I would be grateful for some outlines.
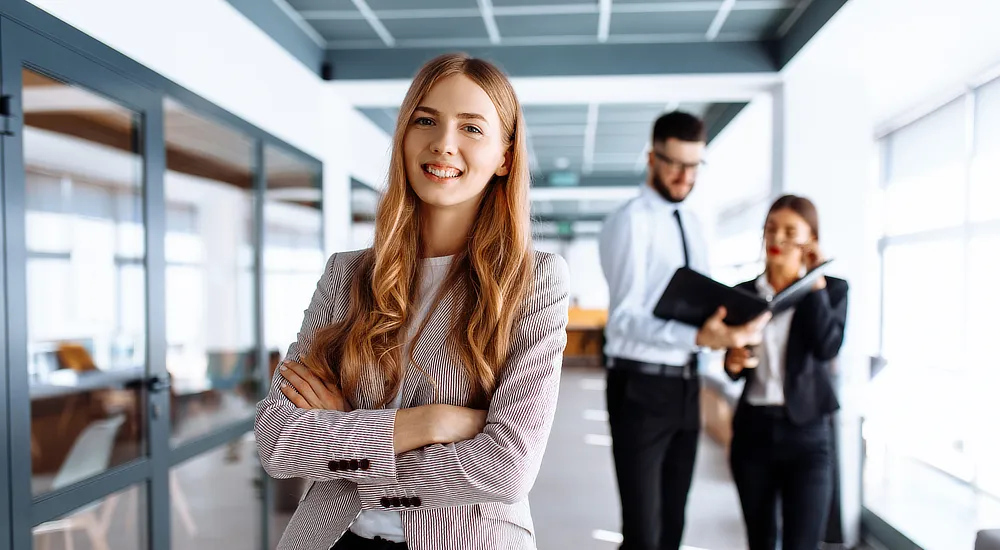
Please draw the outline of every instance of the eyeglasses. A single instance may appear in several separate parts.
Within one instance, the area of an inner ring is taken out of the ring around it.
[[[670,157],[665,154],[653,149],[653,153],[655,157],[665,163],[672,168],[680,168],[680,169],[696,171],[707,163],[703,160],[700,160],[696,163],[685,163]]]

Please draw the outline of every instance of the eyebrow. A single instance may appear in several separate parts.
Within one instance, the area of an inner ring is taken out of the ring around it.
[[[485,117],[479,114],[475,113],[459,113],[456,118],[465,119],[473,119],[480,120],[484,122],[488,122]],[[433,108],[425,106],[418,106],[414,111],[422,111],[433,116],[441,116],[441,112]]]

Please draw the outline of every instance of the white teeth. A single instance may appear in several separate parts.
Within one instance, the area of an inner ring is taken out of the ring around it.
[[[431,167],[424,168],[430,173],[438,177],[443,178],[450,178],[459,176],[462,173],[458,170],[452,169],[448,170],[444,170]]]

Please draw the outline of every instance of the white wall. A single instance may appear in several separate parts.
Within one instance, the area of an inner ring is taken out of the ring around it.
[[[574,299],[578,307],[586,309],[606,309],[609,303],[608,288],[601,269],[598,247],[598,241],[596,237],[582,237],[567,241],[541,239],[535,240],[535,248],[540,251],[559,254],[566,260],[569,266],[570,280],[570,293],[571,303]]]
[[[318,158],[324,163],[324,191],[327,210],[326,237],[328,252],[348,248],[350,239],[349,196],[349,175],[375,185],[382,177],[388,141],[384,133],[337,96],[332,87],[310,71],[224,0],[172,0],[168,2],[138,2],[131,0],[89,0],[85,2],[69,2],[62,0],[30,0],[34,4],[155,71]],[[155,25],[139,23],[155,21]]]
[[[718,211],[724,211],[759,199],[763,196],[768,196],[771,190],[772,110],[770,96],[766,95],[757,98],[743,109],[734,119],[710,144],[706,153],[706,165],[699,177],[698,186],[713,196],[713,207]],[[729,223],[728,219],[718,219],[720,224]]]
[[[863,77],[849,64],[841,64],[818,53],[806,57],[788,72],[782,95],[784,151],[776,170],[782,173],[783,183],[782,192],[805,195],[814,201],[819,212],[821,245],[828,257],[835,258],[830,272],[847,279],[851,286],[844,346],[838,359],[838,368],[841,379],[840,397],[842,408],[838,416],[841,438],[840,450],[842,513],[849,522],[846,526],[848,541],[856,541],[859,534],[861,500],[858,480],[861,474],[860,453],[860,418],[864,411],[860,397],[868,381],[870,358],[878,353],[879,315],[879,263],[877,241],[879,236],[876,169],[877,149],[872,138],[870,98],[863,90]]]

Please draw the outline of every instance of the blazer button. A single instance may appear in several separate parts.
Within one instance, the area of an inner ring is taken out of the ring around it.
[[[421,506],[421,499],[418,497],[413,497],[410,499],[412,507],[417,507]]]
[[[391,500],[387,497],[381,497],[380,502],[381,506],[385,508],[389,508],[391,505]]]
[[[348,460],[340,460],[339,465],[340,466],[340,470],[345,471],[349,469],[350,464]]]
[[[370,463],[368,459],[363,459],[359,461],[359,466],[361,470],[368,470],[370,466]]]
[[[350,462],[350,469],[355,471],[359,469],[359,461],[356,459],[352,459]]]
[[[394,497],[392,500],[392,506],[395,507],[400,507],[401,505],[401,501],[398,497]]]
[[[330,460],[328,464],[328,469],[335,472],[339,470],[339,462],[334,460]]]
[[[411,499],[407,497],[402,497],[401,499],[401,503],[402,507],[407,508],[411,506]]]

